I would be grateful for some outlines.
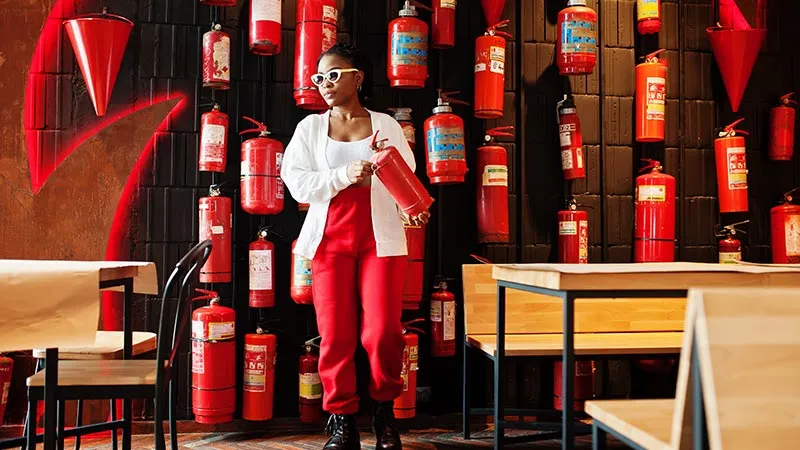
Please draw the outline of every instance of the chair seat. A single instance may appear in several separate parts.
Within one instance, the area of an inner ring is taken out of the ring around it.
[[[133,386],[154,385],[156,381],[156,365],[155,360],[85,360],[81,361],[58,361],[58,386]],[[27,378],[27,387],[43,387],[47,368]]]
[[[682,346],[682,332],[637,332],[633,333],[575,333],[574,338],[575,355],[592,355],[659,354],[679,354]],[[544,334],[522,334],[506,335],[505,346],[505,355],[510,356],[561,356],[563,349],[563,333],[546,333]],[[496,335],[468,335],[467,339],[470,345],[492,356],[496,356]]]
[[[599,400],[587,401],[585,405],[586,413],[618,434],[625,437],[644,448],[652,450],[665,450],[671,448],[671,439],[675,401],[673,399],[641,400]]]
[[[121,359],[123,354],[123,348],[124,336],[122,331],[97,331],[94,344],[90,346],[72,347],[59,347],[59,360],[86,360],[109,359]],[[156,349],[157,343],[157,334],[149,332],[140,332],[136,331],[132,333],[132,355],[135,356],[143,354]],[[33,349],[33,358],[42,359],[46,357],[46,349]]]

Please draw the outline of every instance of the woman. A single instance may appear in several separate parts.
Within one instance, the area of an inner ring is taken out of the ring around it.
[[[403,386],[401,373],[404,344],[401,320],[401,299],[407,252],[403,219],[415,224],[426,223],[430,215],[427,211],[416,217],[405,217],[385,188],[373,174],[370,143],[375,133],[397,148],[411,169],[417,166],[399,123],[386,114],[371,111],[362,106],[370,86],[365,80],[370,62],[351,45],[337,44],[323,54],[318,61],[318,73],[311,78],[331,109],[322,114],[311,114],[300,122],[284,153],[281,176],[293,199],[311,205],[293,252],[312,260],[313,298],[321,340],[319,370],[324,391],[323,408],[331,414],[327,428],[333,434],[323,449],[332,450],[360,449],[360,441],[354,418],[359,406],[354,355],[359,337],[369,357],[371,377],[369,392],[375,403],[373,423],[378,449],[401,449],[400,436],[394,427],[393,400],[401,394]]]

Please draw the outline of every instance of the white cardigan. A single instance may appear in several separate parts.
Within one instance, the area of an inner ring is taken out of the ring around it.
[[[326,153],[330,114],[330,109],[324,113],[307,115],[298,125],[291,140],[285,149],[281,170],[281,176],[289,192],[296,201],[310,205],[293,253],[312,259],[323,237],[330,201],[340,191],[351,185],[347,177],[346,166],[331,168],[328,164]],[[391,196],[374,174],[371,178],[371,201],[373,230],[379,257],[407,255],[406,241],[402,218],[402,213]],[[413,172],[416,168],[414,157],[399,123],[389,115],[369,110],[373,134],[379,130],[379,139],[388,138],[386,144],[395,146]]]

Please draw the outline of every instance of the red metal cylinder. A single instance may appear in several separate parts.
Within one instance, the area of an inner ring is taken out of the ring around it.
[[[662,167],[659,161],[650,161],[649,165],[639,171],[642,172],[650,169],[650,172],[637,177],[634,204],[635,211],[634,242],[634,262],[674,262],[675,238],[675,197],[676,189],[675,178],[670,175],[661,173]]]
[[[236,360],[235,337],[235,310],[219,305],[219,298],[214,298],[208,306],[196,309],[192,314],[192,404],[196,422],[204,424],[216,424],[232,421],[236,404],[236,384],[234,367]]]
[[[504,21],[499,24],[489,27],[483,36],[477,37],[475,45],[474,88],[474,117],[482,119],[497,119],[503,117],[505,86],[505,53],[506,39],[502,36],[511,36],[506,33],[499,32],[495,28],[506,25],[508,21]]]
[[[426,119],[424,123],[424,133],[426,137],[426,171],[431,184],[449,185],[464,182],[464,178],[467,172],[466,153],[464,139],[464,123],[460,117],[452,113],[452,109],[449,103],[450,99],[440,92],[437,107],[433,109],[433,115]]]
[[[280,175],[284,149],[280,141],[267,137],[269,133],[265,125],[245,116],[243,118],[256,124],[258,128],[241,131],[240,135],[253,132],[259,133],[258,137],[252,138],[243,142],[241,148],[241,169],[240,188],[241,192],[240,201],[242,209],[249,214],[258,215],[274,215],[282,211],[284,207],[284,185]]]
[[[374,173],[385,187],[402,211],[409,215],[414,216],[428,210],[434,201],[417,177],[416,177],[398,151],[394,146],[386,146],[372,155],[371,160],[375,167]],[[372,146],[375,147],[375,141]]]
[[[202,64],[203,86],[209,88],[220,90],[226,90],[230,88],[230,36],[221,30],[221,24],[215,24],[210,31],[206,32],[203,36],[203,47]]]
[[[744,119],[740,119],[724,128],[714,143],[718,192],[719,209],[721,213],[742,212],[748,212],[748,193],[745,139],[742,135],[747,133],[733,128]]]
[[[291,280],[290,297],[298,304],[313,304],[312,273],[312,265],[310,260],[301,255],[292,253],[291,274]],[[295,250],[297,239],[292,244],[292,252]]]
[[[594,395],[594,366],[593,361],[575,361],[575,377],[573,410],[579,412],[583,411],[585,402],[592,399]],[[553,398],[554,408],[560,411],[563,411],[563,400],[561,397],[563,387],[563,363],[557,360],[554,364],[554,396]]]
[[[667,67],[664,60],[660,60],[657,55],[665,50],[661,49],[645,57],[645,61],[637,65],[635,70],[636,88],[635,94],[636,124],[636,141],[645,143],[660,142],[664,141],[666,93],[666,87]]]
[[[500,135],[511,135],[502,131],[511,127],[489,129],[484,139],[486,144],[477,149],[477,168],[479,176],[476,186],[477,192],[477,219],[478,243],[509,243],[508,178],[507,155],[504,147],[497,145],[493,145],[493,137]]]
[[[586,0],[568,0],[567,7],[559,12],[557,22],[558,40],[556,44],[556,62],[561,75],[568,75],[591,74],[595,66],[597,58],[597,13],[592,9],[586,6]]]
[[[417,310],[422,299],[423,291],[425,247],[426,237],[426,225],[424,224],[418,226],[405,223],[404,228],[407,244],[407,266],[402,295],[403,310]]]
[[[388,109],[394,112],[394,119],[400,124],[408,144],[412,151],[415,151],[416,137],[416,131],[411,116],[412,108],[390,108]]]
[[[402,394],[394,400],[393,410],[396,418],[401,419],[406,419],[415,417],[416,413],[416,393],[419,349],[418,344],[419,340],[417,334],[404,329],[404,335],[405,345],[403,355],[403,361],[401,375],[404,383]]]
[[[582,138],[580,122],[576,107],[571,97],[566,97],[558,103],[557,112],[559,131],[559,137],[561,152],[561,162],[564,179],[569,180],[577,179],[585,177],[585,158],[583,150]]]
[[[771,242],[772,264],[796,264],[800,263],[800,206],[789,203],[792,197],[788,197],[786,202],[771,209],[770,217],[771,221]]]
[[[0,355],[0,426],[2,426],[4,422],[4,414],[8,403],[8,399],[12,380],[13,368],[13,364],[14,362],[12,358]]]
[[[662,22],[661,17],[661,0],[636,0],[637,18],[637,28],[639,33],[643,35],[653,34],[660,32]]]
[[[441,281],[433,288],[437,290],[431,294],[430,303],[431,350],[432,357],[450,357],[455,355],[456,319],[456,306],[454,293],[447,291],[447,281]]]
[[[294,97],[296,105],[302,109],[314,111],[325,111],[329,107],[320,94],[317,87],[311,82],[310,78],[317,70],[317,61],[320,55],[333,46],[337,41],[338,19],[338,12],[336,0],[297,0],[296,9],[296,26],[294,72]]]
[[[455,46],[455,29],[457,0],[432,0],[431,33],[432,47],[438,49],[449,49]]]
[[[229,120],[228,115],[220,111],[220,105],[215,103],[211,111],[206,112],[201,115],[200,134],[200,146],[198,152],[198,170],[225,173],[227,154],[227,137],[229,126]]]
[[[249,306],[252,308],[270,308],[275,306],[275,272],[274,268],[275,260],[274,244],[267,239],[268,233],[266,229],[260,230],[256,239],[249,246]]]
[[[729,235],[724,239],[720,240],[718,243],[718,259],[720,264],[729,263],[734,263],[742,260],[742,254],[741,241]]]
[[[790,161],[793,155],[795,128],[795,118],[796,114],[795,107],[797,102],[791,99],[792,92],[781,97],[781,105],[771,109],[770,114],[770,135],[769,158],[774,161]]]
[[[251,53],[263,56],[272,56],[281,52],[281,26],[282,0],[250,0],[249,29],[248,28],[249,45],[249,49]]]
[[[262,421],[272,419],[273,413],[274,394],[277,341],[274,334],[264,333],[262,329],[258,328],[256,333],[249,333],[245,335],[244,350],[244,362],[242,408],[242,418],[251,421]]]
[[[564,210],[558,211],[558,263],[585,264],[589,262],[588,253],[589,240],[588,237],[588,212],[577,209],[577,205],[574,201],[568,202],[568,209]]]
[[[221,196],[220,191],[216,186],[212,186],[209,191],[209,196],[199,198],[198,228],[199,241],[212,240],[212,250],[205,264],[201,269],[198,280],[202,283],[227,283],[232,281],[232,200],[228,197]]]
[[[407,0],[399,13],[399,17],[392,20],[388,26],[387,73],[391,88],[416,89],[423,88],[428,77],[428,33],[429,29],[427,23],[417,18],[418,14],[415,7]]]
[[[316,423],[320,421],[322,414],[322,404],[323,388],[318,370],[319,357],[313,353],[311,345],[306,345],[305,350],[305,354],[301,355],[299,361],[299,410],[300,422],[307,424]]]

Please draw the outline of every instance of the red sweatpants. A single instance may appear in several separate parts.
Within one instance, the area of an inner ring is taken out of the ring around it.
[[[322,408],[332,414],[356,414],[359,404],[356,382],[355,353],[358,336],[369,357],[371,378],[369,389],[370,396],[377,401],[392,401],[402,393],[403,383],[401,376],[404,341],[402,334],[402,289],[407,261],[405,256],[377,257],[371,217],[370,187],[350,187],[338,193],[330,203],[323,237],[312,261],[313,297],[319,331],[321,336],[319,370],[324,391]]]

